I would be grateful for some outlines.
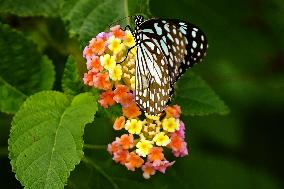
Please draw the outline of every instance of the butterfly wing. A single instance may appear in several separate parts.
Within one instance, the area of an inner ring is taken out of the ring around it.
[[[137,102],[143,110],[151,114],[160,113],[165,107],[168,102],[169,102],[174,91],[174,84],[187,69],[191,67],[196,63],[200,62],[205,55],[207,47],[207,42],[204,33],[197,27],[189,23],[175,19],[164,20],[158,19],[150,19],[140,24],[136,33],[137,48],[136,70],[136,100]],[[146,93],[157,95],[156,96],[146,95],[140,95],[142,90],[146,89]],[[147,81],[149,83],[143,87],[141,87],[143,81]],[[149,101],[155,101],[152,103],[146,103]],[[139,71],[138,69],[142,70],[144,68],[144,72]],[[154,70],[160,70],[157,72]]]
[[[168,44],[168,48],[169,54],[168,52],[169,67],[172,81],[171,82],[173,85],[187,69],[192,67],[195,64],[201,62],[202,58],[206,55],[206,51],[208,47],[207,41],[204,33],[197,27],[187,22],[175,19],[171,19],[173,20],[169,20],[162,26],[166,32],[167,37],[166,38]]]
[[[170,95],[170,80],[167,63],[167,59],[162,53],[160,46],[154,44],[152,40],[148,39],[146,35],[142,34],[141,36],[144,40],[137,46],[136,59],[136,69],[135,96],[137,104],[145,111],[151,115],[155,115],[159,113],[163,110],[167,103]]]

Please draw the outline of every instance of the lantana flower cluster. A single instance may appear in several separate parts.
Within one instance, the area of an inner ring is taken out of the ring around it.
[[[107,148],[108,152],[113,156],[114,161],[123,165],[130,171],[134,171],[137,169],[142,169],[144,178],[148,179],[157,172],[165,173],[166,169],[176,162],[167,160],[165,156],[165,151],[170,150],[175,157],[182,157],[188,155],[187,144],[185,141],[185,128],[184,124],[180,119],[181,110],[179,106],[175,105],[166,107],[164,115],[160,114],[155,116],[144,113],[137,105],[134,99],[135,77],[135,57],[136,53],[135,40],[130,31],[121,29],[119,25],[110,29],[110,32],[102,32],[90,41],[83,51],[83,55],[86,59],[86,63],[88,72],[84,74],[83,80],[86,85],[100,89],[101,91],[99,103],[102,107],[107,108],[116,104],[120,104],[122,108],[122,115],[116,119],[113,125],[113,129],[124,131],[124,134],[116,138]],[[131,51],[127,54],[129,48]]]

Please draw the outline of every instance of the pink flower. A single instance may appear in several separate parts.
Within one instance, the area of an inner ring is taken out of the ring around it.
[[[129,154],[128,150],[118,150],[118,151],[114,153],[113,159],[114,161],[123,165],[125,164],[128,158]]]
[[[143,173],[143,177],[146,179],[149,179],[151,175],[154,175],[156,171],[153,165],[151,164],[153,163],[147,162],[142,166]]]
[[[152,163],[150,162],[146,162],[142,167],[143,172],[143,176],[145,179],[149,179],[151,175],[154,175],[156,171],[158,171],[162,173],[166,173],[165,172],[167,168],[172,166],[175,162],[176,161],[170,162],[166,160],[162,160],[164,161],[156,161]]]
[[[86,46],[83,51],[83,57],[87,59],[87,58],[91,58],[93,54],[92,49],[91,49],[87,46]]]
[[[106,33],[104,32],[100,32],[96,37],[96,38],[100,38],[105,39],[106,37]]]
[[[107,150],[112,156],[112,154],[118,152],[116,151],[120,150],[120,146],[119,142],[115,141],[114,141],[110,144],[108,144]]]
[[[183,157],[187,155],[188,155],[187,144],[181,136],[177,133],[173,133],[171,136],[171,141],[169,145],[167,146],[170,148],[171,148],[174,155],[174,156],[179,157]]]
[[[183,157],[187,155],[188,155],[187,143],[186,142],[182,142],[181,148],[177,150],[174,150],[172,151],[174,156],[177,157]]]
[[[83,78],[84,84],[91,86],[95,85],[94,84],[93,79],[94,75],[96,74],[91,71],[87,71],[89,72],[85,73]]]
[[[179,130],[175,132],[180,136],[180,137],[184,139],[185,137],[185,127],[184,123],[180,120],[179,122],[180,126],[179,125]]]
[[[157,162],[154,166],[154,162],[153,165],[155,169],[155,170],[159,171],[163,173],[165,173],[166,169],[171,166],[175,163],[175,161],[171,162],[170,162],[166,160],[162,160],[164,161],[160,161],[158,164]]]

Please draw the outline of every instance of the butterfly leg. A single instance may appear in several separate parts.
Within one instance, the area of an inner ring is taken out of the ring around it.
[[[130,26],[128,25],[126,25],[124,29],[121,30],[126,31],[128,28],[132,33],[132,30]]]
[[[130,51],[138,45],[135,45],[127,50],[125,58],[120,62],[116,64],[120,64],[124,62],[127,58]]]

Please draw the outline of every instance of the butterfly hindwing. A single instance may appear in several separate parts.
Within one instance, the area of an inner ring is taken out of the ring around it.
[[[170,80],[168,72],[167,61],[165,57],[162,53],[160,48],[154,45],[152,41],[148,40],[144,40],[137,48],[136,57],[136,65],[136,74],[135,72],[136,77],[135,88],[135,98],[137,103],[142,109],[150,114],[156,114],[162,111],[167,102],[169,98],[170,92]],[[160,65],[156,63],[160,61]]]

